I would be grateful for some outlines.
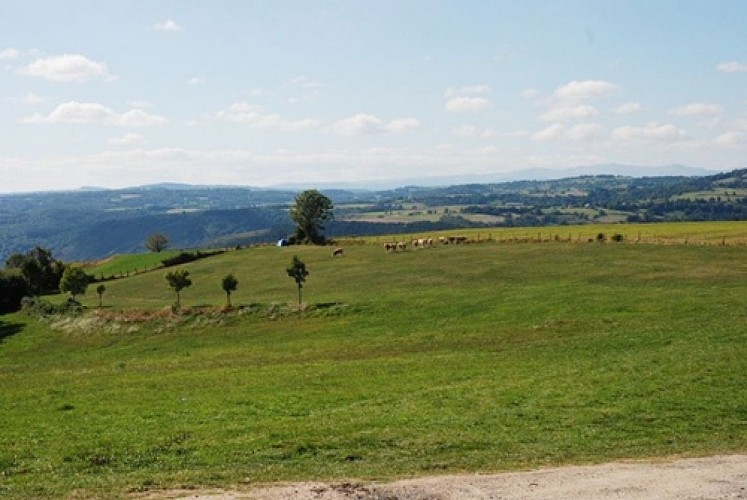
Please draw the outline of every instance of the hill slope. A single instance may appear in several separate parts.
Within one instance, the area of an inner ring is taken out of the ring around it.
[[[624,244],[508,244],[486,243],[387,253],[377,245],[348,246],[343,257],[333,259],[327,248],[259,248],[232,252],[187,265],[195,284],[183,292],[182,301],[190,305],[225,303],[219,280],[230,271],[240,280],[233,303],[246,306],[236,314],[213,313],[170,317],[167,312],[173,298],[160,271],[107,283],[107,318],[37,321],[18,314],[0,318],[0,400],[4,424],[0,439],[0,493],[10,496],[62,496],[74,492],[100,496],[158,488],[301,479],[380,478],[462,471],[482,472],[570,463],[601,462],[620,458],[736,452],[746,450],[744,390],[747,358],[744,327],[747,262],[740,247]],[[296,286],[284,271],[296,252],[312,272],[303,290],[310,307],[303,316],[283,305],[295,300]],[[140,313],[113,314],[121,308],[160,311],[161,318],[139,323]],[[86,296],[88,306],[96,304],[96,296]]]

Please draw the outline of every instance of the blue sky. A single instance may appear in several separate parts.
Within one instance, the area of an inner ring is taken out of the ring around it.
[[[0,12],[0,192],[77,188],[81,186],[123,187],[158,182],[268,186],[288,182],[322,183],[507,172],[536,167],[560,169],[593,164],[618,163],[656,166],[677,163],[717,170],[747,167],[747,5],[746,1],[435,1],[269,1],[162,1],[2,0]]]

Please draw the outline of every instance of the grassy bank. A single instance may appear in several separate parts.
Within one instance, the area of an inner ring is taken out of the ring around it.
[[[233,252],[187,265],[195,284],[183,293],[184,304],[218,306],[226,301],[219,280],[230,271],[240,280],[233,304],[248,306],[241,313],[159,318],[146,322],[115,320],[39,321],[19,314],[2,317],[0,329],[0,496],[25,497],[71,494],[113,495],[152,488],[316,478],[381,478],[463,471],[493,471],[555,464],[599,462],[619,458],[720,453],[747,449],[747,341],[746,332],[747,261],[743,248],[732,246],[591,244],[573,245],[558,243],[510,245],[487,243],[387,253],[377,245],[346,246],[344,257],[333,259],[328,248],[255,248]],[[107,283],[106,311],[165,310],[174,301],[160,270]],[[305,303],[327,305],[299,314],[267,314],[274,306],[295,301],[295,283],[284,273],[293,254],[299,254],[311,272],[304,290]],[[92,310],[99,300],[92,294],[84,301]]]

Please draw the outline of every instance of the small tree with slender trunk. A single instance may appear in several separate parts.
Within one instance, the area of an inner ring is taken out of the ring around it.
[[[99,300],[99,308],[103,307],[103,297],[104,293],[106,290],[105,284],[101,284],[96,288],[96,292],[98,296]]]
[[[302,287],[309,273],[306,268],[305,263],[301,261],[298,257],[294,255],[291,265],[287,270],[288,275],[294,279],[298,289],[298,305],[301,306],[302,302]]]
[[[229,309],[232,307],[231,300],[231,293],[236,290],[238,285],[238,281],[232,274],[228,274],[223,278],[222,283],[222,289],[226,292],[227,298],[227,306]]]
[[[186,270],[176,270],[167,273],[165,277],[170,288],[176,292],[177,298],[176,307],[180,309],[180,291],[192,285],[192,281],[188,277],[190,273]]]

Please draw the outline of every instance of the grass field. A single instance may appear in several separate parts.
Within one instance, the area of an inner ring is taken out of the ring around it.
[[[178,250],[166,250],[156,253],[149,253],[118,255],[100,262],[92,263],[87,266],[85,270],[88,274],[97,278],[115,276],[124,276],[157,268],[162,265],[162,260],[173,257],[181,252]]]
[[[220,307],[225,301],[220,279],[230,271],[240,280],[232,301],[242,312],[175,316],[165,313],[174,299],[160,270],[107,283],[106,314],[125,311],[119,319],[96,319],[93,309],[99,300],[91,291],[84,299],[89,314],[76,320],[36,320],[19,313],[0,317],[0,497],[113,496],[157,488],[215,486],[293,479],[386,478],[452,472],[482,472],[571,463],[590,463],[622,458],[743,452],[747,449],[747,258],[741,245],[570,244],[552,241],[548,243],[451,245],[389,254],[375,244],[346,245],[344,257],[332,259],[329,247],[259,247],[228,253],[186,265],[195,284],[183,292],[182,304]],[[303,290],[308,309],[302,314],[277,305],[295,302],[296,286],[284,271],[295,253],[305,261],[311,273]],[[708,233],[744,237],[744,226],[715,226]],[[138,323],[140,310],[161,311],[161,317]],[[695,234],[694,228],[677,228],[678,234]],[[647,234],[645,225],[630,228]]]
[[[596,238],[599,233],[603,233],[609,240],[614,234],[621,234],[625,243],[683,244],[700,245],[747,245],[747,221],[726,221],[724,222],[687,222],[632,224],[614,224],[606,223],[536,227],[496,228],[462,229],[429,233],[416,233],[392,236],[349,238],[348,243],[380,244],[386,241],[397,240],[408,242],[413,238],[432,237],[440,235],[463,235],[474,241],[491,240],[504,243],[517,242],[565,241],[575,243],[585,243]],[[347,243],[344,238],[341,243]]]

